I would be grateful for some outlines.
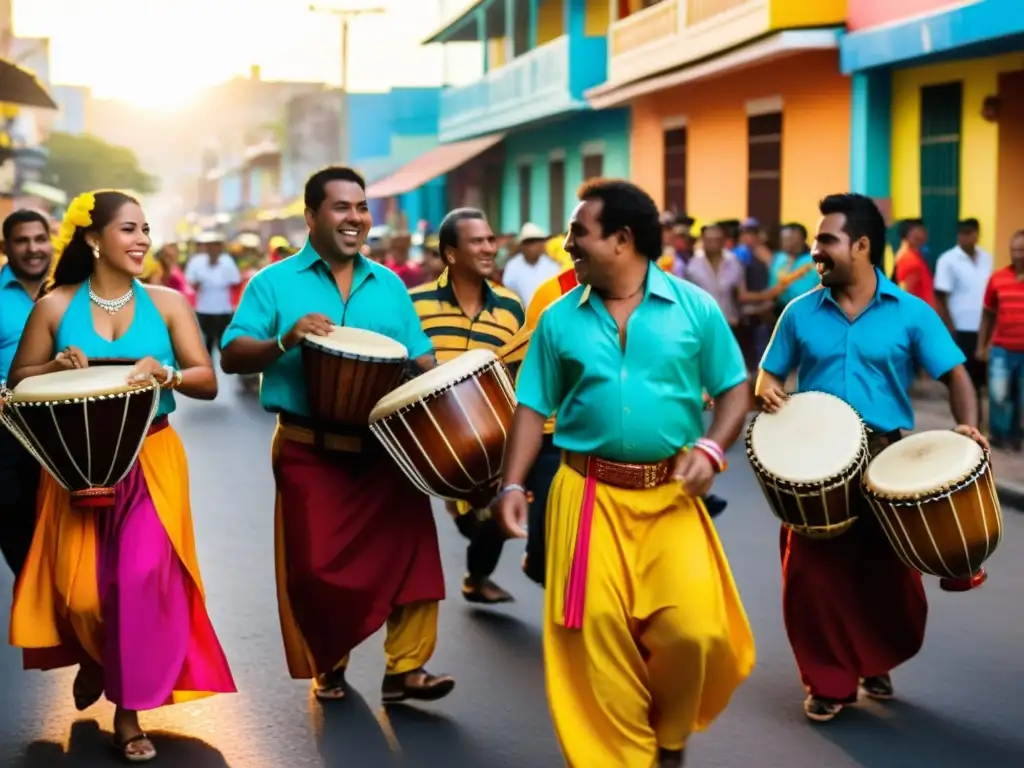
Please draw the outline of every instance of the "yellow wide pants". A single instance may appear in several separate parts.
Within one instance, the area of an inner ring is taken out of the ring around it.
[[[648,490],[624,490],[598,483],[595,496],[582,629],[568,629],[563,622],[566,590],[584,494],[585,478],[564,464],[555,476],[549,496],[547,519],[548,562],[544,633],[544,650],[549,703],[557,737],[570,768],[653,768],[659,749],[683,749],[690,735],[711,723],[726,707],[732,694],[751,672],[755,662],[754,640],[735,583],[713,526],[702,504],[684,493],[679,482]]]

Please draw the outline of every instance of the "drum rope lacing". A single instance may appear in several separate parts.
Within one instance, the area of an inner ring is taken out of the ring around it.
[[[105,299],[97,295],[92,288],[91,277],[87,280],[88,294],[91,301],[105,311],[108,315],[115,315],[131,301],[134,295],[134,287],[130,287],[126,294],[114,299]]]

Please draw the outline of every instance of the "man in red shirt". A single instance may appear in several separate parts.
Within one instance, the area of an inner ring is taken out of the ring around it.
[[[901,237],[902,242],[895,261],[895,282],[905,291],[925,301],[933,308],[937,308],[933,276],[923,256],[923,249],[927,241],[927,230],[921,218],[903,221]]]
[[[993,447],[1003,447],[1008,444],[1016,451],[1021,451],[1024,423],[1024,230],[1018,230],[1011,239],[1011,264],[994,272],[989,280],[984,299],[977,354],[978,359],[988,359],[988,388],[990,403],[989,423]]]
[[[391,238],[388,247],[388,254],[384,262],[385,266],[394,271],[408,288],[413,288],[422,285],[426,280],[425,274],[419,265],[410,260],[411,237],[408,232],[396,232]]]

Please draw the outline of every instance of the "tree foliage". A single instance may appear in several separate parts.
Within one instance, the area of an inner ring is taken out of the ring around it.
[[[110,144],[95,136],[87,134],[78,135],[54,131],[44,143],[48,153],[47,163],[43,172],[44,182],[62,189],[72,197],[86,191],[103,188],[113,188],[147,194],[157,191],[159,182],[156,177],[145,172],[140,166],[139,160],[133,151],[125,147]]]

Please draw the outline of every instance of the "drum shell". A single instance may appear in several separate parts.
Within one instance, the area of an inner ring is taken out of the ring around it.
[[[746,450],[749,461],[772,512],[786,527],[803,536],[818,539],[834,538],[846,532],[856,521],[863,509],[864,501],[861,489],[861,479],[867,463],[868,447],[866,438],[862,440],[861,448],[848,468],[836,476],[812,483],[794,483],[775,477],[762,466],[752,448],[752,439],[756,419],[750,423],[746,436]]]
[[[44,467],[58,482],[72,492],[114,485],[123,478],[133,464],[154,417],[160,391],[154,388],[134,392],[43,403],[20,402],[8,404],[14,422],[41,459]]]
[[[369,360],[339,352],[331,352],[305,342],[302,347],[302,357],[305,373],[308,403],[312,417],[321,423],[349,427],[366,427],[370,413],[377,402],[401,383],[406,371],[406,360]]]
[[[898,556],[910,568],[941,578],[970,579],[1001,543],[1003,529],[1001,510],[994,478],[989,462],[986,457],[969,478],[952,489],[916,499],[891,499],[865,486],[863,494]]]
[[[381,419],[370,429],[385,446],[411,480],[426,493],[450,500],[477,502],[484,497],[493,498],[501,473],[507,436],[515,409],[514,389],[506,369],[498,362],[469,377]]]

